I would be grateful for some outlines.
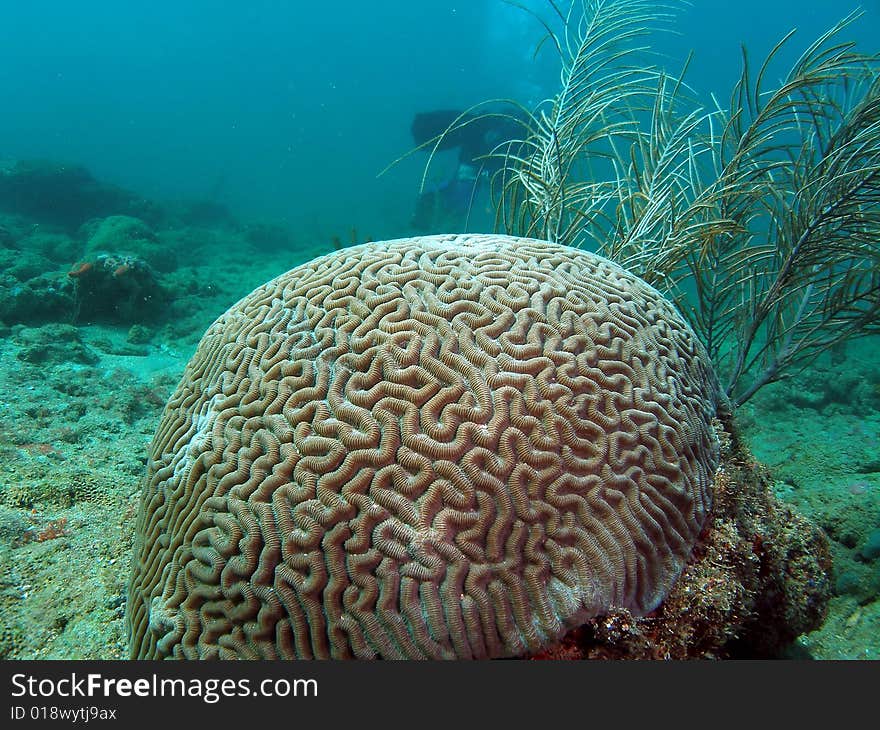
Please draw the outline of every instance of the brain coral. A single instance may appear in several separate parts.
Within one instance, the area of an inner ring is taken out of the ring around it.
[[[240,300],[208,329],[168,405],[154,440],[140,510],[128,610],[133,657],[305,658],[310,657],[495,657],[527,654],[552,643],[572,626],[617,606],[641,615],[659,606],[682,569],[708,514],[719,449],[712,421],[721,396],[705,353],[679,314],[653,288],[602,257],[547,242],[498,236],[434,236],[368,244],[336,252],[291,270]]]

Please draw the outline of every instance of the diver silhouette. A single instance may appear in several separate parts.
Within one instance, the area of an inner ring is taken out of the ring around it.
[[[521,128],[516,119],[506,115],[470,115],[457,110],[446,109],[415,114],[411,128],[413,139],[425,152],[459,149],[457,165],[451,177],[445,181],[425,187],[419,196],[411,223],[417,230],[425,231],[451,222],[462,223],[485,181],[503,165],[503,158],[490,155],[499,145],[521,133]]]

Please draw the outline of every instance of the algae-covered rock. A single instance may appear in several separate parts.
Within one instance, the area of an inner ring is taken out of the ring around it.
[[[127,334],[126,341],[131,344],[137,345],[141,345],[149,343],[153,336],[153,332],[148,328],[139,324],[134,324],[129,330]]]
[[[13,340],[20,348],[16,358],[26,362],[38,364],[51,364],[74,363],[93,365],[99,363],[99,357],[82,342],[78,329],[72,325],[60,324],[49,324],[34,328],[20,326],[13,328]]]
[[[873,561],[880,557],[880,528],[878,528],[869,533],[864,543],[860,549],[860,555],[864,560]]]
[[[16,252],[6,252],[14,255],[9,262],[8,267],[4,265],[4,272],[19,282],[26,282],[41,275],[55,268],[54,264],[46,257],[39,252],[31,251],[18,251]]]
[[[103,253],[78,263],[68,273],[68,278],[74,281],[77,306],[77,322],[104,321],[113,323],[130,324],[159,319],[171,297],[169,291],[160,284],[157,274],[145,260],[136,255],[124,253]]]
[[[102,253],[116,252],[139,258],[157,271],[166,272],[174,270],[177,265],[177,256],[174,247],[160,240],[151,228],[143,221],[135,217],[120,215],[114,215],[103,219],[89,222],[83,229],[88,238],[85,250],[86,259],[92,258]]]
[[[66,264],[79,256],[82,248],[81,242],[63,233],[50,231],[44,231],[37,229],[18,240],[18,248],[23,252],[34,252],[39,254],[47,260],[57,264]]]
[[[36,324],[50,321],[70,322],[76,313],[76,297],[73,283],[60,273],[52,272],[43,273],[23,281],[14,278],[18,269],[11,267],[0,276],[0,319],[9,324]]]

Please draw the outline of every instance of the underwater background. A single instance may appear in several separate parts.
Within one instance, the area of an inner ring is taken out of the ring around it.
[[[237,4],[191,0],[123,2],[0,2],[0,658],[115,658],[127,656],[123,618],[135,513],[146,452],[164,404],[207,325],[252,288],[308,259],[353,243],[456,229],[491,231],[492,217],[483,198],[470,215],[417,230],[411,225],[427,156],[412,150],[411,122],[416,114],[443,109],[465,109],[487,99],[514,99],[529,107],[555,92],[560,73],[548,48],[534,54],[544,30],[534,17],[504,0],[439,0],[313,3],[260,0]],[[786,381],[765,388],[737,414],[756,457],[771,469],[778,494],[824,528],[833,542],[835,594],[824,628],[800,639],[790,654],[826,659],[880,659],[880,343],[876,337],[853,341]],[[694,51],[686,78],[707,105],[725,100],[740,73],[741,43],[759,60],[793,27],[799,31],[779,60],[780,76],[799,51],[857,6],[828,0],[709,2],[680,6],[650,42],[674,74]],[[865,2],[863,15],[843,33],[865,52],[878,52],[880,2]],[[449,176],[455,161],[441,151],[425,182],[429,186]],[[531,0],[528,6],[546,15],[547,3]]]

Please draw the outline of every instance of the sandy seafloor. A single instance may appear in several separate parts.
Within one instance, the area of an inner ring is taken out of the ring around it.
[[[213,231],[181,258],[180,267],[163,281],[178,293],[178,310],[189,314],[149,329],[147,342],[128,342],[129,326],[82,323],[0,327],[0,657],[11,659],[114,659],[127,657],[124,618],[126,588],[140,484],[148,446],[166,400],[205,328],[232,303],[266,280],[331,248],[328,242],[298,242],[290,247],[264,251],[234,235]],[[821,525],[832,539],[836,593],[823,628],[799,639],[790,656],[824,659],[880,659],[880,393],[880,337],[856,342],[792,379],[766,388],[740,410],[739,419],[757,458],[772,469],[778,494]],[[98,357],[94,365],[75,361],[83,347]],[[57,277],[64,277],[69,267],[57,266]]]

